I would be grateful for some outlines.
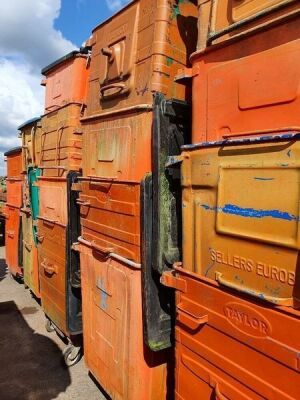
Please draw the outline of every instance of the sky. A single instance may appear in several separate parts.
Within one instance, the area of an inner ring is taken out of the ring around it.
[[[90,35],[93,28],[126,4],[130,0],[8,0],[1,1],[0,24],[0,175],[6,175],[6,169],[3,153],[10,148],[20,145],[17,127],[24,122],[43,113],[44,89],[40,84],[42,77],[39,72],[45,66],[71,51],[81,46]]]

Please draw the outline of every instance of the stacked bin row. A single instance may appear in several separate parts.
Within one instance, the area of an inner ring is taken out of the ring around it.
[[[36,138],[41,128],[40,118],[35,118],[26,122],[20,126],[18,128],[21,133],[22,145],[22,170],[24,178],[23,185],[23,198],[21,211],[22,219],[22,224],[23,270],[24,284],[29,287],[33,294],[38,298],[40,297],[39,273],[37,243],[37,226],[36,226],[39,207],[38,190],[34,185],[40,172],[37,166],[37,162],[35,155]]]
[[[300,391],[299,366],[299,262],[299,112],[299,71],[295,60],[299,58],[300,44],[299,3],[295,1],[199,1],[199,32],[198,51],[192,55],[192,69],[183,71],[179,75],[180,79],[192,77],[193,112],[192,144],[183,147],[182,155],[169,164],[182,163],[183,263],[175,265],[175,272],[165,274],[163,280],[166,285],[176,288],[176,399],[192,399],[195,393],[201,393],[201,399],[298,399]]]
[[[177,0],[134,0],[95,29],[83,49],[69,54],[43,69],[46,96],[44,116],[21,124],[22,148],[6,153],[8,166],[6,218],[7,264],[14,275],[24,275],[24,282],[41,301],[49,330],[55,329],[72,343],[64,352],[67,365],[74,364],[80,357],[81,332],[83,336],[85,361],[90,371],[112,399],[170,399],[175,392],[175,399],[278,400],[298,400],[300,391],[299,366],[299,313],[298,260],[299,190],[298,165],[300,124],[298,127],[299,75],[297,63],[300,42],[299,5],[296,0],[197,0]]]
[[[161,150],[163,158],[173,154],[179,154],[181,144],[188,143],[182,121],[186,118],[188,94],[185,85],[173,83],[177,70],[186,66],[188,58],[196,38],[197,9],[193,3],[162,0],[135,0],[107,21],[95,28],[89,43],[91,47],[90,71],[86,113],[82,120],[83,134],[83,173],[74,189],[79,191],[81,230],[78,249],[80,253],[82,285],[83,313],[83,331],[85,359],[89,369],[109,395],[114,399],[164,399],[167,394],[167,374],[171,372],[170,333],[170,296],[166,296],[159,283],[159,276],[152,278],[149,260],[149,248],[145,249],[143,231],[151,225],[152,221],[144,220],[143,211],[151,213],[152,203],[152,171],[158,173],[165,160],[159,157]],[[159,130],[167,119],[172,119],[172,130]],[[148,283],[145,279],[145,268],[150,268],[147,272]],[[178,141],[173,147],[171,141],[177,137]],[[174,109],[180,111],[178,119]],[[148,293],[151,298],[145,302]],[[171,253],[170,266],[173,262]],[[159,296],[163,299],[160,305]]]
[[[21,213],[22,201],[23,185],[22,162],[22,147],[18,147],[10,150],[4,154],[7,164],[7,201],[4,209],[5,225],[6,262],[9,270],[14,277],[19,278],[23,277],[22,260],[22,228]]]
[[[5,207],[7,200],[7,194],[6,179],[7,178],[4,177],[0,178],[0,241],[3,245],[5,242]]]
[[[88,55],[85,48],[81,52],[74,51],[43,69],[42,73],[46,78],[41,82],[46,88],[45,112],[41,120],[41,128],[36,139],[36,154],[38,166],[41,172],[37,178],[37,185],[39,192],[39,211],[37,219],[37,237],[39,260],[39,274],[42,306],[48,320],[48,329],[53,328],[70,340],[70,345],[65,350],[66,359],[78,360],[80,352],[80,335],[82,331],[81,308],[81,298],[79,270],[79,259],[72,249],[72,243],[77,241],[79,234],[79,215],[77,211],[76,197],[71,190],[71,186],[77,179],[80,173],[82,158],[82,130],[80,124],[80,118],[84,114],[88,68]]]

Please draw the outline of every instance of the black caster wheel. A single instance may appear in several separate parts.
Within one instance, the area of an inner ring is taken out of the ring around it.
[[[70,343],[63,351],[63,353],[64,361],[67,367],[71,367],[78,363],[80,361],[81,357],[81,347],[76,347],[71,344]]]
[[[51,333],[55,331],[55,329],[52,323],[49,319],[47,319],[45,324],[45,328],[47,332]]]

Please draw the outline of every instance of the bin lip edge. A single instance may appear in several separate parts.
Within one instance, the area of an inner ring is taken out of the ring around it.
[[[19,126],[18,127],[17,129],[20,130],[41,120],[41,117],[35,117],[33,118],[32,118],[26,121]]]
[[[266,142],[271,142],[283,140],[287,140],[291,139],[300,140],[300,132],[290,132],[286,133],[274,135],[268,135],[262,134],[261,136],[249,138],[238,138],[227,140],[226,139],[217,141],[212,141],[202,142],[181,146],[181,151],[187,151],[202,148],[215,147],[246,144]]]
[[[10,149],[4,153],[4,156],[8,156],[12,155],[16,153],[22,152],[22,147],[20,146],[16,147]]]
[[[78,55],[83,54],[79,51],[81,50],[74,50],[70,52],[56,60],[46,66],[41,70],[41,74],[45,76],[47,75],[54,69],[65,62],[74,58]]]

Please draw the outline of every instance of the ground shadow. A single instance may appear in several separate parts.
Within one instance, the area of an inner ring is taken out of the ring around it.
[[[13,301],[9,301],[0,303],[0,399],[11,400],[51,400],[57,397],[60,393],[64,392],[71,382],[69,371],[62,365],[62,354],[60,349],[52,340],[45,336],[35,333],[28,325],[16,305]],[[31,310],[24,308],[24,313],[31,313]]]

